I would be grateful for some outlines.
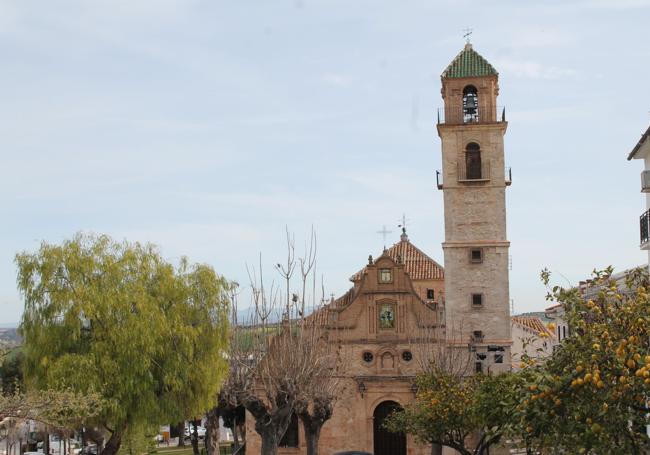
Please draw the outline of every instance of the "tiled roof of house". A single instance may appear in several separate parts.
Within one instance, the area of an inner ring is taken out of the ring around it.
[[[642,135],[640,139],[633,149],[628,155],[627,159],[632,160],[635,156],[636,154],[645,142],[649,139],[650,139],[650,127],[648,127],[648,129]]]
[[[554,332],[550,331],[539,317],[523,316],[512,316],[511,318],[512,322],[516,323],[528,329],[533,331],[538,334],[544,333],[550,336],[554,336]]]
[[[401,240],[386,250],[386,254],[399,264],[400,260],[405,265],[405,270],[409,275],[412,280],[421,280],[444,279],[444,271],[443,267],[411,243],[406,234],[402,234]],[[352,276],[350,280],[354,282],[359,280],[366,268],[364,268]]]
[[[442,75],[443,78],[458,78],[484,76],[497,75],[498,73],[494,67],[482,56],[472,49],[472,45],[468,43],[464,48],[454,59],[445,70]]]

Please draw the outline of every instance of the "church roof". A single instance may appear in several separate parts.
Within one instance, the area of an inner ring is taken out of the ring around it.
[[[421,280],[444,279],[444,271],[443,267],[411,243],[406,234],[402,234],[400,241],[389,248],[384,252],[396,262],[401,262],[404,264],[406,273],[410,276],[411,280]],[[366,269],[364,268],[351,277],[350,281],[356,282],[360,279]]]
[[[459,78],[497,75],[498,73],[494,67],[483,57],[475,51],[470,43],[467,43],[464,48],[454,59],[445,70],[442,75],[443,78]]]

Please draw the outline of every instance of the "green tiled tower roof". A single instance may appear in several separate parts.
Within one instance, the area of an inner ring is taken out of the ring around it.
[[[498,73],[490,63],[473,49],[471,44],[467,43],[464,48],[454,59],[445,70],[441,76],[445,78],[457,78],[498,75]]]

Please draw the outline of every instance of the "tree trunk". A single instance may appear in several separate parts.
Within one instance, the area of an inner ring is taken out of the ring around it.
[[[207,413],[206,420],[206,429],[205,444],[207,455],[219,455],[219,421],[220,415],[218,407],[214,407]]]
[[[239,442],[238,427],[238,423],[234,422],[232,429],[234,444],[233,448],[235,452],[236,451],[238,450],[240,446]]]
[[[120,428],[116,428],[111,435],[111,436],[104,447],[100,455],[116,455],[121,446],[122,440],[126,428],[125,426]]]
[[[191,442],[193,450],[193,454],[196,455],[200,455],[198,444],[199,443],[198,434],[198,426],[196,418],[192,423],[193,427],[193,429],[191,435]]]
[[[277,455],[279,442],[280,442],[274,429],[269,429],[260,435],[262,440],[261,453],[260,455]]]
[[[46,432],[45,435],[45,437],[43,445],[43,451],[44,455],[51,455],[50,452],[50,440],[49,442],[50,436],[48,432]]]
[[[435,443],[433,443],[431,449],[431,455],[442,455],[442,445]]]
[[[308,431],[305,425],[305,435],[307,447],[307,455],[318,455],[318,444],[320,436],[320,433],[322,426],[318,425]]]
[[[307,445],[307,455],[318,455],[318,446],[321,430],[324,424],[331,418],[333,411],[333,401],[326,399],[315,399],[313,405],[312,413],[310,413],[307,403],[303,402],[299,403],[297,412],[298,416],[302,422],[305,434]]]
[[[185,424],[186,423],[182,422],[176,425],[175,430],[177,431],[178,437],[178,447],[184,447],[185,445]]]

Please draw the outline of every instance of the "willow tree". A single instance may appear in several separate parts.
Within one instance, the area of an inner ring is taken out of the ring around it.
[[[72,390],[81,393],[97,392],[106,404],[94,421],[111,433],[102,455],[116,454],[129,429],[138,430],[145,426],[180,420],[202,413],[212,406],[220,384],[227,371],[225,356],[228,338],[228,283],[207,265],[191,265],[184,257],[176,267],[165,261],[154,245],[113,241],[110,237],[79,234],[60,245],[43,243],[37,252],[17,254],[18,284],[25,306],[20,329],[24,338],[25,378],[28,386],[39,389]]]

